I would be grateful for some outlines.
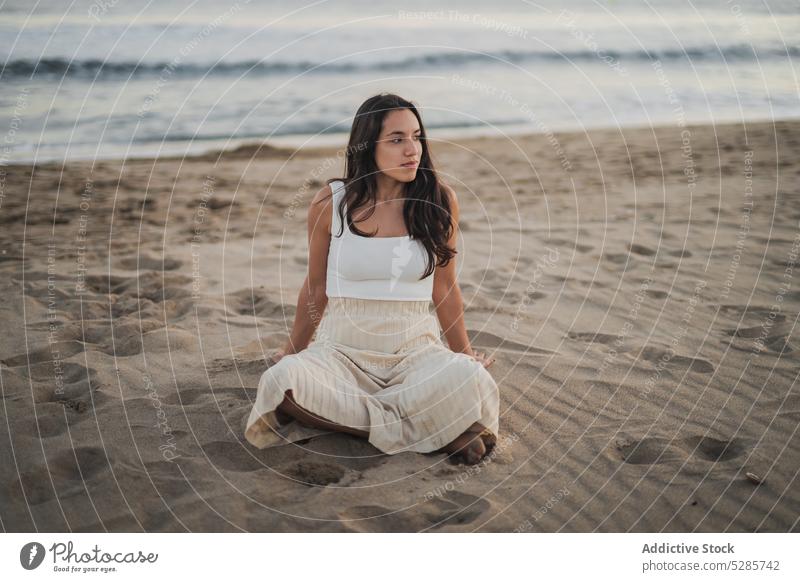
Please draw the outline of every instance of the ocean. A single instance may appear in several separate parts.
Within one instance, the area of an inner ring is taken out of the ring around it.
[[[395,92],[419,105],[430,139],[448,140],[462,136],[574,131],[602,127],[639,126],[797,118],[800,114],[800,94],[795,62],[800,56],[800,5],[795,1],[598,0],[461,2],[316,1],[307,3],[251,1],[98,0],[73,2],[6,0],[0,8],[0,99],[3,163],[193,154],[261,141],[280,146],[345,144],[355,110],[365,98],[382,91]]]

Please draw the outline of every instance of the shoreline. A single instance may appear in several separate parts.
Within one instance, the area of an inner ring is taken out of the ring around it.
[[[259,142],[253,138],[227,140],[238,143],[229,147],[211,147],[213,143],[225,140],[209,140],[208,148],[184,155],[172,154],[153,155],[149,154],[107,157],[83,157],[35,162],[36,166],[49,167],[74,163],[83,164],[93,161],[100,163],[128,161],[132,162],[190,160],[206,160],[218,158],[240,158],[260,148],[259,157],[278,157],[288,155],[322,155],[346,148],[347,133],[319,136],[301,134],[275,137],[270,141]],[[428,129],[428,133],[442,132],[440,137],[431,138],[436,145],[484,140],[533,139],[544,136],[570,136],[594,133],[643,131],[647,130],[656,131],[674,128],[692,128],[699,129],[709,127],[725,128],[746,125],[779,125],[800,122],[799,117],[785,117],[777,119],[763,118],[743,120],[724,120],[713,124],[706,121],[688,122],[681,125],[674,123],[661,123],[653,125],[639,124],[589,127],[584,129],[566,128],[546,132],[533,129],[526,125],[500,126],[499,129],[482,127],[483,131],[473,131],[477,128],[444,128]],[[295,143],[306,138],[319,138],[325,141],[341,140],[341,145],[323,145],[309,144],[292,147],[291,143]],[[28,167],[34,165],[32,161],[2,163],[1,167]]]

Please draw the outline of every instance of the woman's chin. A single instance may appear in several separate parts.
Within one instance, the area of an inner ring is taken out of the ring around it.
[[[417,172],[417,167],[410,169],[402,169],[395,171],[391,174],[393,178],[398,181],[405,182],[411,182],[415,179]]]

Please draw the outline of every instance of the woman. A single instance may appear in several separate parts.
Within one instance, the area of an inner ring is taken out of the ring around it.
[[[365,101],[355,115],[346,156],[345,179],[331,180],[313,198],[308,215],[309,251],[308,274],[301,290],[293,330],[285,347],[277,353],[259,381],[257,398],[246,425],[245,436],[258,449],[295,441],[310,434],[338,431],[365,438],[383,452],[446,452],[474,465],[494,447],[498,432],[499,397],[497,384],[486,369],[494,360],[472,349],[463,323],[463,300],[456,280],[457,200],[452,189],[440,181],[433,166],[420,114],[412,103],[394,94],[379,94]],[[297,434],[297,423],[312,430]],[[450,347],[441,342],[439,323]]]

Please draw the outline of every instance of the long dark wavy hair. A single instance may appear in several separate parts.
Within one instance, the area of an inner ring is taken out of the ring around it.
[[[376,176],[379,170],[375,162],[376,143],[380,135],[386,115],[393,110],[408,109],[415,115],[419,123],[422,151],[415,179],[405,185],[405,200],[403,208],[404,221],[410,238],[423,242],[427,255],[427,267],[420,280],[432,275],[436,266],[446,266],[457,251],[447,245],[454,229],[448,195],[437,175],[429,150],[424,126],[416,105],[395,94],[382,93],[369,98],[359,107],[352,125],[345,160],[345,176],[337,179],[345,183],[345,195],[335,211],[340,215],[340,232],[333,236],[342,236],[346,223],[354,233],[368,238],[373,236],[356,228],[352,219],[354,211],[365,205],[371,207],[370,217],[374,212],[377,195]],[[328,184],[338,180],[334,178],[327,181]],[[348,216],[343,215],[346,206]]]

